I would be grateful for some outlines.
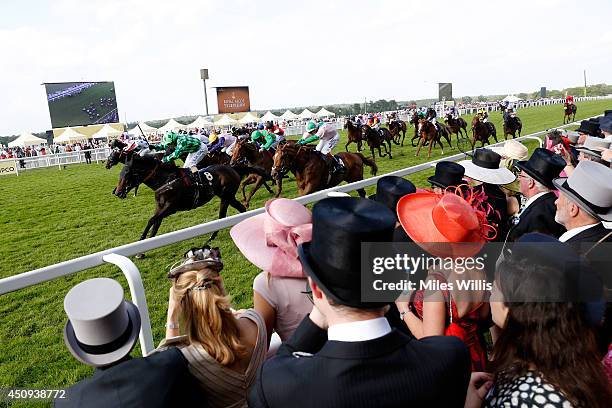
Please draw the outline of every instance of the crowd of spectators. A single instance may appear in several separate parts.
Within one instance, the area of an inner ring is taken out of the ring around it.
[[[612,170],[606,157],[612,138],[612,110],[604,117],[583,122],[576,132],[550,131],[545,146],[531,152],[516,140],[498,149],[478,149],[468,161],[437,163],[434,175],[428,178],[432,189],[419,189],[405,177],[385,176],[378,181],[375,195],[364,199],[341,194],[321,200],[310,209],[292,200],[280,198],[267,201],[263,213],[240,222],[229,231],[238,251],[262,272],[253,280],[253,309],[234,310],[224,283],[224,259],[218,248],[192,248],[168,271],[169,289],[165,338],[153,353],[144,358],[129,358],[141,326],[137,307],[123,297],[123,288],[113,279],[91,279],[72,287],[63,302],[68,319],[64,332],[65,344],[76,359],[96,368],[94,375],[70,387],[56,406],[352,407],[356,406],[499,407],[609,407],[612,395],[612,260],[609,246],[612,241]],[[454,262],[423,264],[412,272],[417,287],[391,292],[392,299],[368,299],[362,291],[370,270],[362,274],[365,243],[380,243],[388,249],[408,244],[412,255]],[[461,262],[484,254],[496,255],[482,264]],[[460,282],[482,282],[463,293]]]

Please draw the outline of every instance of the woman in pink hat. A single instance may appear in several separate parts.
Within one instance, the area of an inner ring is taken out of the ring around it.
[[[304,293],[308,284],[297,252],[297,245],[311,240],[312,230],[312,216],[307,208],[293,200],[282,198],[267,201],[264,213],[250,218],[236,225],[230,230],[230,234],[237,247],[248,260],[263,270],[253,282],[254,296],[254,309],[265,319],[269,345],[272,331],[276,331],[282,341],[289,338],[302,320],[312,310],[312,304]]]
[[[478,334],[479,321],[485,321],[489,314],[489,309],[486,302],[487,290],[485,283],[486,275],[483,264],[479,267],[461,266],[459,262],[451,264],[445,260],[444,265],[435,265],[429,268],[427,277],[424,281],[416,283],[418,289],[412,292],[409,301],[402,299],[396,302],[401,317],[416,338],[439,335],[452,335],[460,338],[469,349],[472,361],[472,371],[484,371],[486,364],[486,356]],[[397,205],[397,212],[400,223],[410,237],[425,253],[430,259],[458,260],[478,257],[485,243],[494,236],[494,229],[486,223],[486,214],[478,209],[480,204],[472,188],[469,202],[459,195],[448,192],[441,194],[425,192],[408,195],[400,199]],[[466,291],[459,288],[461,282],[482,282],[478,286]]]

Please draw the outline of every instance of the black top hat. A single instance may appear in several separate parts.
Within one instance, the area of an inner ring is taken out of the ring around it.
[[[536,148],[528,161],[518,161],[515,165],[517,168],[524,171],[534,179],[549,188],[555,189],[552,180],[557,178],[566,165],[566,162],[558,155],[544,148]]]
[[[454,162],[446,161],[441,161],[436,164],[434,175],[428,178],[428,182],[436,186],[444,189],[450,186],[458,186],[464,183],[463,178],[465,171],[464,167]]]
[[[385,176],[380,178],[377,183],[376,193],[368,198],[375,200],[386,206],[396,215],[396,206],[400,198],[408,194],[416,193],[416,186],[411,182],[398,176]]]
[[[375,201],[361,198],[327,198],[315,204],[312,211],[313,218],[312,241],[298,246],[298,253],[306,275],[313,279],[325,294],[337,303],[357,308],[371,308],[382,307],[386,303],[366,303],[361,301],[361,242],[391,242],[396,222],[395,214],[384,205]]]
[[[582,120],[580,126],[576,131],[579,132],[588,134],[592,136],[598,136],[599,134],[599,124],[600,123],[587,120]]]

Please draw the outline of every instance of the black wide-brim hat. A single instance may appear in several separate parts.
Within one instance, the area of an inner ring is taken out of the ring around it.
[[[408,194],[416,193],[416,186],[408,180],[397,176],[384,176],[379,179],[377,183],[376,194],[368,197],[369,199],[374,200],[384,205],[394,213],[396,212],[397,203],[400,198]]]
[[[553,179],[557,178],[566,165],[566,161],[558,155],[544,148],[536,148],[528,161],[517,161],[514,166],[523,171],[535,180],[547,187],[554,190]]]
[[[578,129],[576,129],[577,132],[584,133],[588,134],[592,136],[597,136],[599,133],[599,123],[597,122],[592,121],[588,120],[582,120]]]
[[[298,245],[298,254],[306,275],[312,279],[330,299],[339,304],[357,308],[375,308],[384,306],[388,303],[369,303],[361,301],[361,275],[362,243],[371,242],[392,242],[396,220],[395,213],[379,202],[362,198],[327,198],[315,204],[312,211],[313,219],[312,241]]]
[[[466,169],[463,166],[451,161],[441,161],[436,164],[435,169],[435,174],[427,179],[429,183],[443,189],[450,187],[458,186],[464,184],[463,177]]]

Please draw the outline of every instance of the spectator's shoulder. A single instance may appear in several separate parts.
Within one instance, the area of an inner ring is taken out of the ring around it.
[[[421,351],[429,353],[435,353],[437,360],[445,364],[458,364],[469,363],[470,359],[469,351],[463,342],[458,338],[454,336],[433,336],[429,337],[426,337],[418,341],[412,342]]]

